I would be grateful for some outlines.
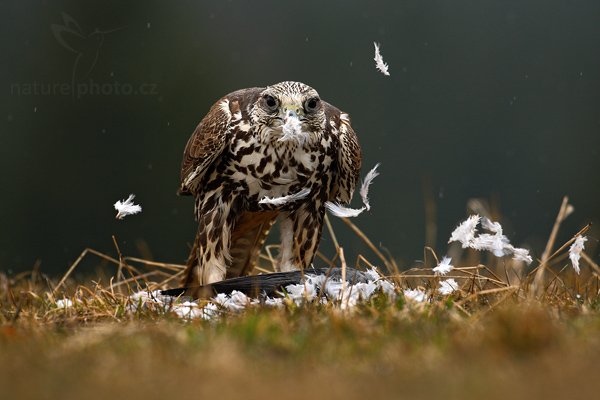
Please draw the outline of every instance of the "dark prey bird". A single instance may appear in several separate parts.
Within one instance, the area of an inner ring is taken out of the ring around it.
[[[195,196],[195,215],[198,222],[198,230],[187,265],[183,286],[199,286],[249,274],[255,266],[259,252],[270,229],[276,219],[280,219],[281,242],[278,265],[281,272],[305,269],[311,265],[321,236],[326,202],[333,201],[346,204],[350,202],[359,176],[361,161],[361,152],[356,135],[350,124],[349,116],[321,99],[316,90],[300,82],[285,81],[265,88],[252,88],[239,90],[227,95],[216,102],[191,135],[184,152],[181,168],[181,183],[179,194]]]
[[[218,294],[230,294],[234,291],[238,291],[254,298],[258,298],[266,296],[271,297],[275,297],[285,294],[285,289],[288,285],[304,283],[307,278],[314,278],[320,276],[324,276],[326,282],[336,282],[342,280],[342,273],[341,268],[309,268],[303,271],[293,271],[272,273],[232,278],[200,286],[194,286],[171,289],[161,291],[161,295],[176,296],[186,295],[196,299],[208,299],[213,297]],[[369,276],[364,272],[351,268],[347,268],[346,275],[346,280],[347,284],[366,283],[369,281]]]

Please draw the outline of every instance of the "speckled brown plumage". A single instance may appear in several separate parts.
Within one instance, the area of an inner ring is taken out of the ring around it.
[[[279,269],[283,271],[306,268],[311,264],[320,240],[326,201],[350,202],[358,179],[361,162],[360,146],[346,114],[322,100],[313,88],[298,82],[282,82],[265,88],[242,89],[227,95],[215,103],[190,137],[184,152],[181,168],[181,185],[178,193],[195,196],[195,214],[199,225],[193,248],[189,258],[183,284],[189,286],[209,283],[250,273],[256,263],[260,249],[273,223],[279,217],[282,243],[279,258]],[[260,202],[265,198],[275,198],[299,193],[304,190],[309,193],[304,198],[279,204]]]

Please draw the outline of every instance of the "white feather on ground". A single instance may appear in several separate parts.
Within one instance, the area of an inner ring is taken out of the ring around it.
[[[573,267],[577,274],[580,274],[580,267],[579,263],[581,254],[585,247],[585,243],[588,239],[584,236],[578,235],[575,240],[573,244],[569,247],[569,257],[571,261]]]
[[[133,203],[135,196],[134,194],[130,194],[126,200],[122,201],[120,200],[114,203],[114,207],[117,212],[116,219],[122,219],[126,216],[136,214],[142,211],[141,206]]]
[[[384,62],[380,52],[380,44],[374,42],[375,50],[375,55],[374,59],[376,63],[376,68],[382,73],[387,76],[391,76],[388,70],[389,68],[388,64]]]
[[[57,308],[62,309],[70,308],[73,307],[73,302],[69,299],[64,298],[66,299],[60,299],[56,301],[56,304]]]
[[[447,279],[445,280],[440,282],[440,287],[438,288],[438,292],[443,295],[448,295],[459,289],[459,286],[457,282],[453,279]]]
[[[263,304],[267,306],[278,307],[283,306],[285,300],[289,299],[298,305],[317,300],[324,304],[351,310],[362,302],[366,302],[375,294],[380,292],[386,294],[392,301],[396,296],[396,289],[393,283],[385,279],[374,268],[366,272],[369,282],[344,285],[341,279],[333,279],[324,275],[314,275],[306,274],[306,282],[299,284],[291,284],[285,287],[285,293],[280,294],[284,297],[252,298],[239,291],[234,291],[230,294],[218,294],[208,302],[191,301],[176,297],[162,295],[160,291],[141,291],[130,296],[130,303],[127,308],[129,312],[134,312],[140,308],[153,310],[167,313],[172,312],[181,318],[190,319],[212,319],[219,316],[224,312],[240,312],[249,307]]]
[[[380,164],[378,163],[367,173],[359,191],[363,203],[363,207],[356,209],[346,207],[338,203],[330,202],[326,202],[325,205],[328,211],[333,215],[341,218],[356,217],[366,210],[370,210],[370,204],[368,196],[370,186],[375,178],[380,174],[377,170]]]
[[[445,275],[454,269],[454,266],[450,264],[451,260],[451,257],[449,257],[445,256],[442,260],[437,266],[433,268],[433,272],[440,275]]]
[[[267,204],[277,206],[285,205],[285,204],[305,198],[310,193],[310,189],[305,188],[296,193],[284,196],[270,198],[269,196],[265,197],[259,201],[259,204]]]
[[[409,300],[416,302],[423,302],[427,300],[427,294],[423,289],[417,288],[415,289],[405,289],[403,292],[404,297]]]

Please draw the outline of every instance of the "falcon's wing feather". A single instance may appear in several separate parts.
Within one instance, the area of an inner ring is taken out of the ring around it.
[[[333,181],[333,189],[331,193],[330,201],[346,203],[350,202],[359,179],[361,164],[361,150],[357,136],[351,125],[349,116],[345,113],[327,103],[324,102],[326,117],[326,129],[329,129],[337,140],[337,151],[336,174]]]
[[[252,88],[237,91],[229,94],[215,103],[193,132],[186,145],[183,156],[181,167],[181,183],[178,193],[182,195],[189,195],[196,193],[197,187],[209,166],[219,157],[225,148],[231,131],[235,123],[241,120],[247,106],[256,99],[257,94],[264,89],[261,88]]]

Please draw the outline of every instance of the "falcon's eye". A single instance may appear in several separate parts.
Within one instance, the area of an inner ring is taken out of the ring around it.
[[[278,106],[278,102],[277,101],[274,97],[269,95],[265,95],[264,97],[265,103],[267,107],[270,111],[274,111],[276,110]]]
[[[308,99],[305,103],[305,108],[307,112],[311,112],[316,110],[320,101],[318,97],[313,97],[315,98]]]

